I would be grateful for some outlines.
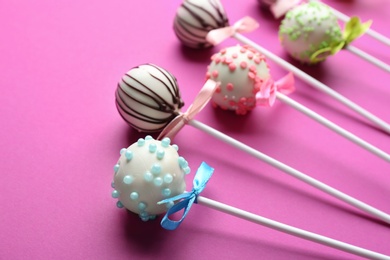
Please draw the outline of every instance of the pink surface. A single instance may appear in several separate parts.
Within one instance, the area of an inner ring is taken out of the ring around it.
[[[356,256],[244,221],[196,204],[180,228],[173,232],[162,230],[158,221],[143,223],[137,217],[116,208],[110,185],[120,148],[127,146],[142,136],[129,128],[119,116],[114,105],[114,93],[118,80],[129,69],[142,63],[154,63],[170,71],[178,78],[183,98],[188,106],[203,83],[210,54],[237,42],[229,40],[209,51],[195,51],[181,47],[172,30],[173,17],[180,1],[49,1],[17,1],[3,1],[0,10],[1,37],[0,46],[1,125],[0,136],[1,176],[0,259],[167,259],[358,259]],[[202,195],[284,223],[382,253],[390,255],[390,227],[347,205],[187,125],[174,140],[194,171],[203,160],[215,168],[215,173]],[[196,118],[319,180],[390,214],[390,167],[387,163],[334,133],[291,108],[277,101],[272,109],[258,108],[245,117],[214,109],[209,104]],[[343,52],[317,66],[301,68],[390,123],[389,103],[390,99],[389,75],[348,52]],[[297,79],[297,90],[292,97],[389,153],[390,137],[334,101]],[[277,39],[278,22],[262,11],[255,0],[225,1],[224,5],[231,23],[248,14],[258,20],[262,27],[247,36],[280,56],[287,58]],[[330,4],[349,15],[357,14],[364,19],[374,18],[372,28],[390,36],[390,2],[385,0],[365,1],[329,1]],[[354,44],[390,64],[390,49],[365,35]],[[273,76],[277,78],[286,73],[270,62]],[[190,188],[193,175],[187,181]]]

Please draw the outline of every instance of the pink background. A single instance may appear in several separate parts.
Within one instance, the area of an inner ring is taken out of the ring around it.
[[[161,229],[158,221],[144,223],[135,216],[117,208],[111,196],[113,167],[119,156],[119,150],[131,144],[141,136],[124,123],[116,111],[113,98],[117,82],[127,70],[142,63],[154,63],[172,72],[178,79],[187,108],[202,85],[210,54],[237,43],[231,39],[210,50],[196,51],[181,47],[173,32],[171,24],[180,0],[160,1],[81,1],[15,0],[1,2],[0,79],[1,93],[0,164],[0,259],[167,259],[358,259],[356,256],[244,221],[199,205],[194,205],[185,221],[178,230],[172,232]],[[186,181],[191,188],[193,174],[202,160],[215,167],[215,173],[202,195],[287,224],[385,254],[390,255],[390,227],[360,211],[286,175],[282,172],[187,125],[174,140],[194,171]],[[272,109],[258,108],[245,117],[207,106],[196,118],[323,182],[390,214],[390,165],[289,107],[277,101]],[[390,123],[389,103],[390,99],[389,74],[345,51],[317,66],[297,66]],[[389,136],[336,102],[297,79],[297,90],[291,97],[325,116],[385,151],[390,152]],[[231,23],[248,14],[258,20],[262,28],[246,36],[289,61],[278,41],[277,32],[279,22],[261,10],[255,0],[225,1],[224,5]],[[358,15],[364,20],[374,18],[372,28],[390,36],[390,2],[386,0],[346,1],[327,0],[329,4],[349,15]],[[353,44],[390,64],[390,49],[365,35]],[[274,79],[282,76],[287,72],[270,62]]]

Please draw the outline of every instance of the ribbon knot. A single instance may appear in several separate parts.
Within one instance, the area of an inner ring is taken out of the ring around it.
[[[222,28],[212,30],[207,34],[206,39],[207,41],[213,45],[217,45],[218,44],[237,33],[245,33],[250,32],[254,30],[259,27],[259,25],[256,20],[248,16],[245,17],[237,21],[233,26],[229,26]]]
[[[176,134],[191,120],[202,110],[211,98],[218,84],[212,80],[207,80],[206,82],[186,112],[180,114],[171,121],[163,130],[160,134],[157,139],[160,140],[165,137],[170,137],[168,138],[173,139]]]
[[[262,84],[260,90],[256,95],[256,104],[260,106],[264,106],[269,107],[273,106],[274,103],[276,98],[276,92],[278,91],[286,95],[291,93],[295,90],[294,83],[294,78],[292,73],[291,72],[287,74],[287,75],[275,82],[272,78],[270,78]]]
[[[359,17],[353,16],[346,24],[343,33],[342,40],[330,44],[330,46],[321,49],[317,51],[311,55],[311,62],[316,63],[325,60],[328,56],[333,55],[337,53],[342,49],[346,48],[353,41],[361,36],[371,27],[372,21],[370,20],[364,23],[362,23]]]
[[[197,203],[197,198],[204,189],[207,183],[211,177],[213,173],[214,169],[204,162],[202,162],[195,175],[193,182],[193,188],[191,192],[187,192],[158,202],[158,204],[162,204],[179,200],[182,200],[171,207],[163,218],[161,222],[162,227],[168,230],[175,230],[181,223],[185,218],[194,202]],[[176,221],[169,218],[172,214],[184,210],[183,214],[180,220]]]

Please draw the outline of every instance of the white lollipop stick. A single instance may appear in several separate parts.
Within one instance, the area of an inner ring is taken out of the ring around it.
[[[197,196],[197,203],[208,207],[249,221],[267,227],[292,235],[314,242],[321,244],[344,251],[353,254],[367,258],[372,259],[390,259],[389,256],[372,251],[359,247],[327,237],[314,233],[310,232],[294,227],[248,212],[213,200],[201,196]]]
[[[265,55],[266,57],[285,69],[292,72],[294,75],[319,90],[337,100],[354,111],[367,119],[385,131],[390,134],[390,125],[381,119],[369,112],[365,109],[353,102],[337,92],[333,90],[326,85],[312,77],[306,73],[281,58],[242,35],[238,33],[234,33],[233,37],[243,44],[249,45],[257,50],[261,53]]]
[[[366,34],[379,41],[386,45],[390,46],[390,39],[383,35],[369,28],[365,33]],[[332,11],[338,19],[344,22],[346,22],[350,20],[350,17],[331,7],[327,4],[326,4]],[[313,1],[318,1],[319,3],[319,0],[315,0]]]
[[[369,62],[373,64],[387,72],[390,73],[390,65],[387,64],[371,55],[363,51],[362,50],[351,45],[347,45],[345,49],[356,55]]]
[[[276,95],[277,99],[288,105],[301,112],[323,125],[342,136],[351,141],[370,152],[385,160],[386,161],[390,162],[390,155],[378,148],[360,138],[348,131],[339,126],[322,116],[304,106],[285,95],[277,91]]]
[[[390,224],[390,215],[354,198],[311,177],[279,161],[260,152],[249,146],[242,143],[198,121],[194,120],[190,120],[188,124],[220,140],[255,157],[272,166],[279,169],[287,174],[308,184],[314,187],[359,209],[389,224]]]

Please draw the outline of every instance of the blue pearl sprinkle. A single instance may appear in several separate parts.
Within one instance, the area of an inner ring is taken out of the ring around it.
[[[144,180],[148,182],[151,182],[153,180],[153,176],[151,172],[148,171],[144,173]]]
[[[174,204],[174,202],[170,201],[166,203],[166,207],[167,209],[171,208]]]
[[[138,215],[142,218],[143,216],[144,218],[149,217],[149,214],[148,213],[144,211],[145,212],[142,212]]]
[[[160,174],[161,170],[161,165],[157,163],[153,164],[153,165],[151,169],[151,172],[155,175],[156,175]]]
[[[139,198],[139,194],[136,192],[132,192],[130,195],[130,199],[133,200],[137,200]]]
[[[130,184],[132,183],[134,179],[133,176],[127,175],[125,177],[124,175],[123,181],[124,183],[129,185]]]
[[[157,148],[157,145],[155,143],[151,143],[150,145],[149,143],[149,152],[153,153],[156,152]]]
[[[123,208],[123,205],[121,201],[118,201],[116,204],[117,207],[119,208]]]
[[[114,167],[114,172],[117,173],[120,167],[119,163],[118,165],[117,163]]]
[[[165,151],[161,149],[157,150],[157,151],[156,155],[159,160],[163,159],[165,154]]]
[[[161,177],[158,177],[153,180],[155,186],[161,186],[163,183],[163,181]]]
[[[183,170],[185,174],[189,174],[191,171],[190,167],[186,166],[188,167],[184,167]]]
[[[125,153],[124,153],[127,160],[131,160],[133,157],[133,152],[129,150],[126,150]]]
[[[113,180],[111,183],[111,187],[114,188],[115,188],[115,184]]]
[[[175,144],[171,146],[177,151],[179,150],[179,147]]]
[[[142,221],[146,222],[147,221],[149,220],[149,217],[140,217]]]
[[[171,195],[171,190],[168,188],[166,188],[162,190],[162,195],[166,197],[167,197]]]
[[[188,163],[183,157],[179,157],[178,160],[178,162],[181,168],[183,168],[188,167]]]
[[[122,148],[120,151],[120,155],[122,155],[126,150],[126,148]]]
[[[139,138],[137,142],[137,144],[140,148],[141,147],[145,144],[145,140],[143,138]]]
[[[167,173],[164,177],[163,179],[165,183],[170,184],[173,180],[173,176],[171,174]]]
[[[138,205],[138,209],[141,211],[144,211],[145,210],[147,206],[146,203],[142,202],[141,201]]]
[[[153,137],[149,135],[148,134],[145,138],[145,140],[153,140]]]
[[[162,147],[166,147],[165,148],[169,146],[171,141],[170,138],[166,137],[161,141],[161,143]]]
[[[119,195],[119,191],[115,190],[113,191],[112,192],[112,197],[114,198],[118,198],[120,194]]]

